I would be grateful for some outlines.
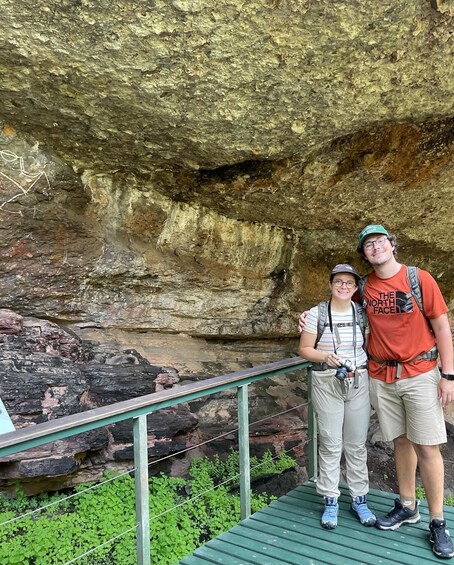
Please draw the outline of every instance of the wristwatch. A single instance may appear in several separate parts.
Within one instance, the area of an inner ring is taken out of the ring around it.
[[[453,381],[454,379],[454,374],[448,374],[441,372],[441,377],[444,378],[449,381]]]

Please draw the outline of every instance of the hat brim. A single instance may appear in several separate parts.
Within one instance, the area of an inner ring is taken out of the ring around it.
[[[378,235],[384,235],[388,236],[390,234],[384,229],[377,229],[375,230],[370,232],[364,235],[361,239],[358,245],[358,249],[362,250],[365,241],[371,236]]]

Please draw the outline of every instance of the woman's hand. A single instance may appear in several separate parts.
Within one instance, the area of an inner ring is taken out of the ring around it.
[[[327,354],[324,361],[328,366],[332,368],[336,368],[340,366],[340,364],[339,357],[334,353],[331,353]]]

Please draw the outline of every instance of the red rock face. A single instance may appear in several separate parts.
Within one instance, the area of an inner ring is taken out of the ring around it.
[[[5,335],[17,335],[21,333],[23,328],[23,323],[22,325],[23,317],[16,313],[11,310],[5,309],[0,309],[0,336]]]
[[[178,378],[174,371],[165,369],[153,366],[133,350],[124,351],[81,340],[73,333],[48,321],[21,317],[11,311],[1,310],[2,327],[6,327],[0,352],[1,396],[16,427],[20,428],[78,412],[155,392],[155,379],[177,384]],[[0,467],[0,485],[4,491],[13,491],[13,481],[18,480],[28,493],[57,488],[87,480],[87,476],[98,477],[106,467],[120,467],[130,465],[133,458],[132,437],[132,422],[128,421],[82,434],[3,458]],[[182,449],[184,445],[190,445],[197,418],[185,405],[158,412],[149,419],[149,456],[153,459]],[[18,330],[18,321],[24,325]]]
[[[22,323],[21,331],[1,335],[2,343],[0,350],[1,395],[16,427],[21,428],[89,409],[108,405],[176,386],[180,383],[179,373],[168,366],[152,365],[134,349],[123,349],[80,338],[70,330],[46,320],[19,316],[9,309],[0,313],[6,327],[17,327],[18,318]],[[83,433],[3,458],[0,462],[0,488],[5,492],[14,493],[14,484],[18,482],[27,494],[59,489],[100,477],[106,468],[130,469],[133,464],[132,421],[124,421],[101,429]],[[176,454],[207,440],[216,439],[199,448],[198,453],[225,455],[231,447],[237,448],[238,439],[235,430],[237,415],[236,393],[232,391],[183,405],[163,409],[148,416],[148,453],[155,474],[162,470],[176,472],[184,466],[182,457],[169,459],[169,455]],[[251,453],[259,455],[265,450],[295,449],[294,455],[300,460],[304,459],[304,441],[307,416],[302,392],[296,393],[295,386],[301,379],[297,375],[294,380],[287,376],[280,384],[275,381],[251,388]],[[274,413],[282,411],[283,401],[288,408],[291,403],[303,405],[295,411],[275,417]],[[201,376],[223,365],[201,363]],[[277,399],[281,407],[271,406],[281,386],[285,391],[286,399]],[[263,414],[272,416],[258,426],[253,423]],[[224,435],[230,427],[233,433]],[[264,393],[270,388],[271,395]]]

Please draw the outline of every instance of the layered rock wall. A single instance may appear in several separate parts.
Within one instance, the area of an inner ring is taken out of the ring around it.
[[[0,0],[4,22],[0,66],[3,74],[0,147],[2,291],[4,305],[26,314],[113,327],[231,338],[295,336],[296,313],[321,298],[329,267],[338,260],[356,261],[354,236],[366,222],[383,222],[400,236],[402,259],[429,266],[452,301],[452,210],[454,114],[453,1],[306,1],[178,0],[172,2],[140,0],[40,2]]]
[[[0,351],[1,397],[17,429],[142,396],[178,386],[180,379],[178,372],[169,367],[153,366],[135,350],[123,350],[80,338],[69,330],[50,322],[35,318],[25,318],[10,310],[0,310]],[[10,455],[0,460],[0,491],[12,495],[18,485],[27,494],[66,488],[83,482],[100,479],[106,470],[130,471],[134,468],[133,421],[129,419]],[[192,456],[217,453],[225,456],[231,447],[238,449],[237,420],[237,403],[235,391],[228,390],[193,402],[166,407],[147,416],[147,446],[151,475],[164,471],[173,474],[180,474],[187,470]],[[294,455],[303,457],[307,411],[306,404],[301,398],[307,394],[300,375],[288,375],[279,379],[268,379],[250,387],[251,447],[253,454],[262,454],[264,450],[296,449]]]
[[[366,223],[382,223],[398,235],[400,260],[427,268],[438,281],[452,312],[454,305],[453,229],[454,143],[454,5],[452,0],[342,0],[171,0],[66,0],[62,1],[0,0],[3,24],[0,42],[0,305],[21,315],[66,325],[84,339],[95,339],[114,348],[134,348],[153,365],[175,367],[183,380],[203,378],[286,357],[296,353],[298,313],[326,296],[328,274],[334,263],[349,261],[365,272],[355,251],[357,233]],[[286,406],[285,387],[281,387],[279,403]],[[292,402],[302,393],[297,387],[290,395]],[[215,419],[217,411],[213,402],[210,414]]]

